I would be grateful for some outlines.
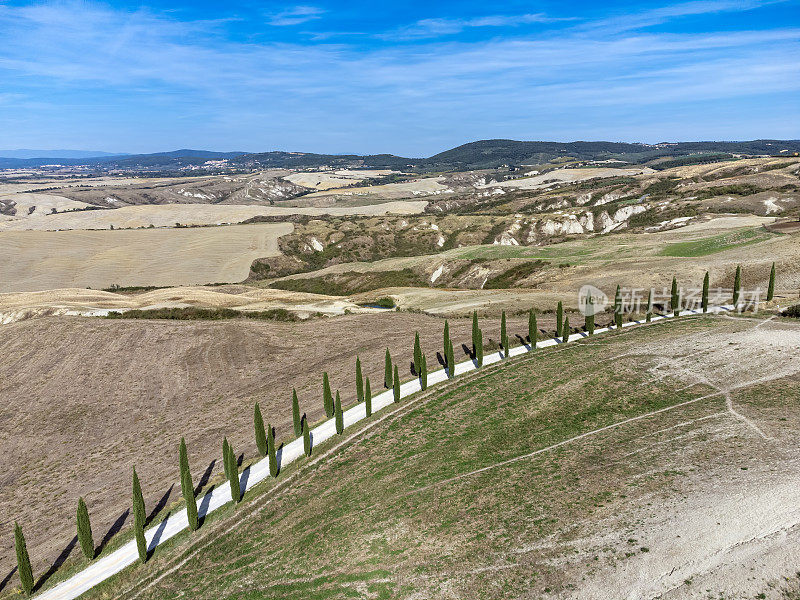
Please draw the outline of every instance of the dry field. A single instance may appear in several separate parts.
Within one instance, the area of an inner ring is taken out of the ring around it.
[[[77,187],[107,187],[140,185],[146,183],[158,183],[170,181],[175,181],[175,179],[158,178],[122,177],[103,176],[90,178],[58,177],[42,177],[35,172],[22,171],[17,173],[5,173],[8,181],[0,183],[0,195],[4,196],[24,192],[30,192],[37,189],[55,187],[69,189]]]
[[[361,199],[393,199],[410,198],[453,193],[453,190],[443,183],[446,179],[443,177],[421,178],[406,182],[351,188],[332,188],[310,194],[291,202],[295,204],[306,202],[311,202],[330,197]]]
[[[317,171],[293,173],[284,177],[286,180],[301,186],[319,191],[351,185],[369,178],[381,177],[396,172],[389,170],[349,170],[346,169],[333,172],[327,171]]]
[[[257,216],[286,216],[299,214],[312,216],[331,215],[337,216],[360,215],[413,214],[423,212],[427,201],[393,201],[358,207],[334,206],[325,208],[248,205],[179,204],[126,206],[121,208],[48,214],[35,213],[28,217],[7,217],[0,222],[0,231],[31,230],[62,230],[123,229],[153,227],[173,227],[177,224],[184,225],[214,225],[238,223]],[[38,199],[31,199],[31,204],[35,205]]]
[[[370,313],[380,309],[362,307],[350,299],[337,296],[329,296],[231,284],[209,287],[172,287],[140,292],[118,292],[83,289],[64,289],[0,294],[0,324],[44,316],[66,315],[101,316],[111,311],[179,307],[227,308],[244,311],[260,311],[272,309],[282,309],[291,310],[303,319],[317,314],[340,315],[347,311],[355,313]]]
[[[433,356],[440,346],[444,320],[429,316],[385,311],[380,314],[353,315],[291,323],[258,322],[235,320],[221,322],[125,321],[70,317],[43,318],[0,326],[0,419],[7,434],[0,439],[0,529],[8,532],[16,518],[23,525],[37,575],[50,566],[74,535],[74,513],[78,495],[84,495],[91,509],[92,523],[98,543],[130,503],[130,471],[135,464],[141,477],[148,507],[153,507],[177,479],[177,441],[185,435],[197,481],[219,453],[222,437],[227,435],[237,451],[253,457],[252,414],[254,402],[259,401],[265,416],[277,429],[279,438],[289,438],[291,427],[291,389],[296,386],[303,411],[314,421],[322,417],[321,378],[325,369],[348,404],[354,396],[354,362],[358,353],[376,392],[382,387],[384,351],[388,346],[408,379],[415,330],[420,332],[424,348]],[[0,536],[0,583],[13,566],[13,538]],[[454,342],[469,342],[472,321],[465,319],[450,322]],[[527,332],[527,320],[509,318],[509,335]],[[499,322],[485,320],[486,337],[498,338]],[[181,490],[172,488],[167,504],[179,500]],[[541,327],[553,327],[546,318]]]
[[[42,193],[30,193],[22,192],[10,196],[0,197],[0,205],[12,206],[16,212],[15,216],[5,215],[0,215],[0,228],[4,227],[2,221],[12,221],[19,218],[28,218],[45,216],[55,211],[59,212],[73,210],[83,209],[89,206],[85,203],[68,199],[62,196]]]
[[[207,228],[124,230],[118,231],[65,231],[61,232],[13,231],[0,232],[0,256],[9,257],[0,263],[0,291],[9,292],[82,287],[105,288],[116,284],[124,286],[147,285],[189,285],[242,280],[246,278],[253,260],[259,257],[278,254],[277,237],[292,232],[292,225],[279,223]]]
[[[490,183],[480,187],[502,187],[533,190],[546,188],[554,183],[575,183],[599,178],[612,177],[620,177],[640,175],[652,175],[656,171],[647,167],[641,168],[582,168],[560,169],[549,171],[543,174],[506,181]]]

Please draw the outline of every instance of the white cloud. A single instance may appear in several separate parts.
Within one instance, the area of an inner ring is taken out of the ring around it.
[[[654,8],[637,13],[626,13],[610,18],[593,21],[585,24],[582,28],[589,29],[601,30],[608,34],[614,34],[637,29],[642,29],[684,17],[723,13],[751,11],[768,5],[784,3],[790,0],[693,0],[688,2],[678,3]]]
[[[407,40],[437,37],[456,34],[470,28],[497,27],[514,27],[527,24],[538,23],[551,23],[561,21],[574,20],[572,17],[566,18],[549,17],[541,12],[534,14],[506,15],[490,15],[466,19],[446,18],[429,18],[420,20],[411,25],[405,26],[377,36],[389,40]]]
[[[274,26],[292,26],[301,24],[312,20],[319,19],[325,11],[317,7],[305,5],[300,5],[280,12],[270,16],[268,22]]]

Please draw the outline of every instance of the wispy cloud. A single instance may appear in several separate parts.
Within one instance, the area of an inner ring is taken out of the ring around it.
[[[755,10],[769,5],[785,3],[790,0],[694,0],[689,2],[677,3],[637,12],[629,12],[609,18],[592,21],[583,25],[582,29],[590,29],[601,30],[609,34],[614,34],[637,29],[642,29],[666,23],[672,20],[693,16],[743,12]]]
[[[564,18],[546,16],[543,12],[533,14],[507,15],[490,15],[465,19],[453,18],[429,18],[419,20],[413,24],[396,29],[379,35],[382,39],[395,40],[409,40],[425,38],[432,38],[457,34],[471,28],[500,27],[517,27],[523,25],[535,23],[550,23],[574,19],[570,17]]]
[[[293,26],[297,25],[321,18],[325,11],[319,7],[304,5],[300,5],[285,10],[275,14],[271,15],[268,21],[272,26]]]

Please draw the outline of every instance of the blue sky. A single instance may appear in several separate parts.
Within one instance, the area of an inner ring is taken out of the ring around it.
[[[421,157],[476,139],[664,141],[800,137],[800,0],[699,0],[667,4],[651,2],[363,2],[189,2],[30,2],[0,0],[0,148],[68,148],[133,152],[159,151],[185,147],[222,150],[382,153]]]

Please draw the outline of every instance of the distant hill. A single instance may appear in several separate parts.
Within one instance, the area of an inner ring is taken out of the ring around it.
[[[504,165],[529,165],[547,163],[560,158],[569,157],[578,160],[613,160],[631,164],[673,165],[724,159],[736,155],[791,155],[800,152],[800,140],[763,140],[723,142],[708,141],[648,144],[597,141],[555,142],[494,139],[468,143],[426,158],[407,158],[389,154],[367,155],[341,155],[278,151],[260,153],[224,152],[184,149],[166,152],[122,156],[66,157],[0,158],[0,168],[33,167],[56,162],[63,165],[84,165],[102,170],[114,169],[179,172],[182,168],[201,165],[210,160],[227,160],[231,167],[243,169],[280,168],[315,168],[324,167],[385,168],[426,172],[468,170],[494,168]]]
[[[125,153],[112,153],[100,151],[72,150],[47,150],[25,149],[15,149],[13,150],[0,150],[0,158],[25,159],[48,159],[57,158],[76,159],[95,158],[111,156],[121,156]]]
[[[426,158],[406,158],[389,154],[369,155],[335,155],[294,152],[275,152],[244,154],[230,161],[243,167],[304,168],[315,168],[320,166],[386,168],[425,171],[451,171],[495,168],[504,165],[521,165],[546,163],[559,158],[570,157],[579,160],[615,160],[627,163],[638,164],[659,160],[694,156],[693,160],[703,161],[703,157],[717,160],[729,155],[773,155],[800,152],[800,140],[760,140],[740,142],[690,142],[651,144],[608,142],[546,142],[496,139],[471,142]]]
[[[113,168],[129,169],[142,168],[174,168],[183,165],[202,164],[208,160],[223,159],[230,159],[245,154],[244,152],[220,152],[201,150],[181,149],[173,151],[145,154],[123,155],[115,154],[94,155],[83,157],[72,157],[64,155],[55,156],[61,151],[49,151],[51,155],[26,158],[13,158],[3,157],[0,152],[0,168],[14,168],[35,167],[50,164],[57,164],[69,166],[84,165],[106,169]],[[23,152],[39,152],[37,151],[19,151]]]
[[[425,159],[415,159],[399,157],[391,154],[367,155],[339,155],[293,152],[272,151],[274,152],[246,154],[240,156],[230,162],[245,166],[255,166],[279,168],[304,168],[326,166],[346,167],[350,166],[391,168],[396,169],[404,169],[416,164]]]
[[[580,160],[618,160],[629,163],[642,163],[665,157],[678,157],[696,154],[724,154],[769,155],[778,154],[782,149],[787,154],[800,151],[800,140],[760,140],[740,142],[689,142],[650,144],[607,142],[532,142],[499,139],[471,142],[443,152],[423,160],[420,164],[430,170],[449,170],[491,168],[506,164],[516,165],[545,163],[561,157],[570,157]]]

